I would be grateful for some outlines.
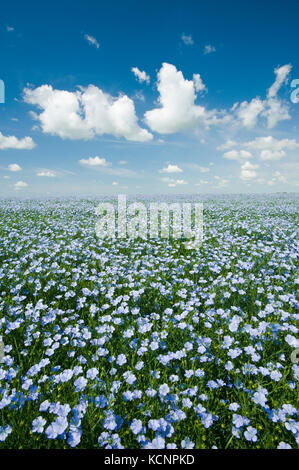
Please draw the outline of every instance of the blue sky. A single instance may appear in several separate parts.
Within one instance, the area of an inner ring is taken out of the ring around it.
[[[5,83],[5,103],[0,104],[0,197],[43,195],[49,196],[125,193],[214,193],[298,191],[299,117],[295,80],[299,78],[298,48],[299,2],[293,1],[193,1],[116,1],[104,2],[87,0],[40,2],[31,0],[6,2],[1,7],[0,25],[1,65],[0,79]]]

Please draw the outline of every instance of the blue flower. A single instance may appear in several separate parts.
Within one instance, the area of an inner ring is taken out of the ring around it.
[[[141,432],[143,427],[142,422],[142,421],[138,419],[134,419],[130,426],[130,428],[135,435],[139,434]]]
[[[0,426],[0,440],[1,442],[5,441],[8,436],[12,431],[12,428],[8,425],[6,425],[3,427]]]
[[[194,448],[195,444],[191,441],[189,437],[188,437],[183,440],[182,439],[181,445],[183,449],[190,449]]]
[[[42,433],[44,429],[44,425],[46,424],[46,420],[40,416],[39,417],[34,420],[33,419],[32,426],[32,432],[35,433]]]
[[[257,442],[257,430],[251,426],[249,426],[244,433],[244,435],[247,441]]]

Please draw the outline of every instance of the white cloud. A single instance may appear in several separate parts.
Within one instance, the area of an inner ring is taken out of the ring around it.
[[[132,67],[131,71],[132,71],[137,79],[140,83],[145,82],[148,84],[150,83],[150,76],[146,74],[146,72],[145,71],[141,71],[136,67]]]
[[[220,146],[217,147],[217,150],[224,151],[222,150],[227,150],[238,145],[237,142],[236,142],[232,140],[228,139],[225,143],[220,145]]]
[[[282,84],[287,83],[288,79],[288,76],[291,71],[292,67],[290,63],[281,67],[276,68],[274,71],[276,77],[275,81],[269,89],[267,94],[268,98],[275,98],[278,92],[282,85]]]
[[[214,177],[217,181],[218,183],[216,187],[217,188],[222,188],[226,186],[229,182],[229,180],[224,178],[217,175],[218,176],[214,176]]]
[[[277,97],[277,94],[282,85],[287,82],[288,76],[291,70],[291,65],[286,65],[274,70],[276,78],[274,82],[268,91],[266,99],[262,100],[258,97],[253,98],[250,102],[245,101],[240,104],[236,102],[232,108],[232,111],[236,113],[238,119],[243,126],[250,129],[256,126],[259,117],[265,117],[267,121],[267,128],[274,128],[279,121],[290,119],[289,110],[289,104]]]
[[[251,181],[251,180],[256,178],[257,177],[257,173],[255,170],[260,166],[252,164],[248,161],[246,161],[241,167],[241,179],[244,181]]]
[[[240,104],[237,114],[239,119],[242,123],[244,127],[248,128],[252,128],[256,125],[258,116],[264,109],[264,102],[262,101],[258,98],[255,98],[249,102],[245,101]]]
[[[267,106],[265,110],[263,111],[262,115],[266,117],[267,121],[268,128],[270,129],[274,128],[279,121],[287,120],[290,119],[289,108],[290,107],[286,104],[282,103],[282,101],[278,99],[271,98],[267,100]]]
[[[101,158],[97,156],[93,157],[89,157],[88,159],[80,159],[79,162],[82,165],[90,167],[105,167],[110,166],[110,163],[106,161],[106,159],[105,158]]]
[[[266,136],[264,137],[259,137],[251,141],[245,143],[242,145],[249,149],[256,150],[263,150],[280,151],[284,149],[287,150],[294,150],[299,147],[299,143],[294,139],[282,139],[280,140],[276,139],[272,136]]]
[[[180,180],[167,177],[163,178],[162,177],[162,181],[168,184],[168,187],[176,187],[178,185],[182,185],[189,184],[184,180],[182,179]]]
[[[1,150],[12,149],[33,149],[36,145],[32,139],[31,137],[27,137],[27,136],[21,139],[16,138],[18,137],[12,136],[4,136],[0,131],[0,148]]]
[[[21,190],[29,186],[28,185],[27,183],[22,181],[18,181],[14,186],[15,190]]]
[[[216,48],[213,46],[209,44],[207,44],[206,46],[205,44],[204,50],[204,54],[206,55],[211,53],[216,52]]]
[[[278,171],[275,171],[272,176],[272,180],[275,184],[276,181],[280,182],[284,184],[288,183],[288,182],[287,178]]]
[[[121,165],[126,165],[128,162],[125,160],[120,160],[118,163]]]
[[[167,167],[159,170],[159,173],[179,173],[184,171],[176,165],[169,164]]]
[[[157,87],[160,95],[158,101],[161,107],[150,110],[145,113],[145,121],[152,131],[155,131],[161,134],[169,134],[185,130],[192,129],[199,123],[207,127],[211,124],[218,122],[217,113],[214,111],[207,111],[203,106],[195,105],[196,96],[194,80],[186,80],[180,70],[179,72],[173,64],[163,63],[158,75],[158,83]]]
[[[8,170],[12,172],[17,172],[22,170],[22,169],[18,164],[14,163],[15,164],[9,164],[8,166]]]
[[[46,169],[41,169],[36,172],[36,175],[40,177],[56,177],[57,175],[57,173],[55,171]]]
[[[84,38],[87,40],[89,44],[93,45],[98,49],[100,46],[96,38],[90,35],[86,34],[85,33]]]
[[[299,147],[299,143],[294,139],[282,139],[280,140],[276,139],[272,136],[267,136],[263,137],[259,137],[251,141],[246,142],[242,143],[232,142],[231,145],[243,147],[249,150],[240,149],[242,150],[233,149],[224,153],[223,157],[229,160],[235,160],[240,161],[249,159],[253,156],[251,152],[258,152],[260,160],[267,161],[271,161],[280,160],[287,155],[286,150],[294,150]],[[230,141],[227,141],[227,143],[217,147],[218,150],[230,147]]]
[[[207,89],[201,78],[200,74],[193,74],[193,80],[195,91],[198,92],[207,91]]]
[[[53,89],[51,85],[43,85],[35,89],[24,88],[24,100],[28,103],[38,106],[42,111],[40,114],[32,113],[33,117],[41,123],[42,132],[57,135],[64,139],[92,139],[98,135],[109,134],[118,137],[123,137],[131,141],[135,141],[144,142],[152,139],[152,134],[138,126],[134,103],[127,95],[119,95],[116,99],[92,84],[75,92]]]
[[[274,160],[279,160],[286,156],[286,152],[283,150],[262,150],[260,154],[260,159],[265,161],[269,160],[273,161]]]
[[[265,161],[278,161],[287,156],[286,150],[294,150],[299,147],[299,143],[294,139],[282,139],[280,140],[276,139],[272,136],[266,136],[264,137],[259,137],[251,141],[246,142],[242,143],[233,142],[234,145],[239,146],[244,148],[240,150],[233,149],[224,153],[223,157],[229,160],[243,161],[252,158],[253,156],[252,152],[260,154],[259,155],[260,160]],[[229,140],[228,145],[224,144],[221,146],[217,147],[218,150],[229,147]]]
[[[181,39],[185,45],[193,45],[194,43],[193,39],[191,35],[186,35],[184,32],[181,36]]]
[[[232,150],[225,153],[224,153],[223,157],[229,160],[236,160],[241,161],[247,159],[252,158],[252,154],[249,152],[245,150]]]

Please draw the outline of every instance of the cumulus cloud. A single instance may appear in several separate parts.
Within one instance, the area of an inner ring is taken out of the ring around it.
[[[289,110],[289,104],[281,100],[277,95],[278,92],[282,85],[287,82],[289,74],[291,70],[291,65],[285,65],[274,70],[276,77],[274,82],[267,92],[267,97],[263,100],[257,96],[250,101],[245,101],[241,103],[235,103],[232,109],[232,111],[236,113],[237,118],[243,126],[250,129],[256,126],[259,117],[264,117],[267,121],[267,126],[269,129],[275,127],[279,121],[290,119]]]
[[[244,161],[252,158],[253,156],[252,152],[258,153],[260,160],[265,161],[271,161],[280,160],[287,155],[286,150],[294,150],[299,147],[299,143],[294,139],[276,139],[272,136],[267,136],[263,137],[259,137],[251,141],[240,143],[230,141],[216,148],[222,150],[231,146],[236,146],[243,147],[243,149],[233,149],[228,151],[223,154],[223,157],[229,160]]]
[[[54,89],[49,85],[43,85],[34,89],[24,88],[24,98],[25,102],[37,106],[42,110],[39,114],[32,113],[33,118],[39,121],[43,132],[53,135],[57,135],[64,139],[92,139],[98,135],[108,134],[118,137],[123,137],[128,140],[143,142],[151,140],[153,136],[145,129],[140,128],[137,122],[134,103],[127,95],[119,95],[116,99],[92,84],[85,88],[81,87],[79,91],[73,92]]]
[[[276,77],[275,81],[269,89],[267,94],[268,98],[275,98],[278,92],[282,85],[283,84],[288,82],[288,76],[290,73],[292,68],[291,64],[288,64],[281,67],[276,68],[274,71]]]
[[[9,164],[8,166],[8,170],[12,172],[17,172],[22,170],[22,169],[18,164],[14,163],[13,164]]]
[[[90,44],[94,46],[98,49],[100,46],[96,38],[90,35],[86,34],[85,33],[84,37],[87,41]]]
[[[105,158],[101,158],[97,156],[93,157],[89,157],[88,159],[80,159],[79,162],[82,165],[90,167],[105,167],[110,166],[110,164]]]
[[[206,55],[211,53],[216,52],[216,48],[213,46],[209,44],[207,44],[206,46],[205,44],[204,50],[204,54]]]
[[[188,184],[185,180],[181,179],[182,180],[170,178],[168,177],[164,177],[166,178],[162,178],[162,181],[168,184],[168,187],[176,187],[178,185],[183,185]]]
[[[169,134],[185,130],[192,129],[198,124],[202,124],[203,126],[207,127],[211,124],[218,122],[217,112],[213,111],[208,111],[202,106],[195,104],[196,96],[196,91],[194,81],[185,79],[181,71],[178,71],[173,64],[163,63],[158,75],[158,82],[157,87],[160,95],[158,101],[161,107],[150,110],[145,113],[145,121],[152,131],[155,131],[161,134]]]
[[[12,136],[4,136],[0,131],[0,148],[1,150],[14,149],[33,149],[36,145],[32,139],[32,138],[27,136],[21,139],[16,138],[18,137]]]
[[[262,115],[266,117],[268,126],[269,130],[270,129],[274,128],[279,121],[287,120],[290,119],[289,108],[288,104],[284,103],[280,100],[275,98],[270,98],[265,102],[267,103],[266,108],[263,112]]]
[[[207,91],[206,85],[204,84],[200,75],[201,74],[193,74],[193,80],[195,91],[198,92]]]
[[[181,36],[181,39],[185,45],[193,45],[194,43],[194,41],[191,35],[186,35],[184,32]]]
[[[14,186],[15,190],[21,190],[26,188],[27,186],[28,188],[28,184],[27,183],[22,181],[18,181]]]
[[[137,79],[140,83],[145,82],[148,84],[150,83],[150,76],[146,74],[146,72],[145,71],[141,71],[136,67],[132,67],[131,71],[132,71]]]
[[[57,175],[57,173],[55,171],[47,169],[41,169],[36,172],[36,174],[37,176],[42,177],[56,177]]]
[[[220,146],[217,147],[217,151],[218,150],[222,151],[227,150],[238,145],[237,142],[234,141],[230,139],[228,139],[225,143],[220,145]]]
[[[251,128],[252,128],[256,125],[259,114],[264,110],[265,106],[264,102],[262,101],[258,98],[254,98],[249,102],[245,101],[241,103],[238,109],[237,114],[239,119],[242,123],[244,127]]]
[[[281,171],[275,171],[272,176],[271,182],[270,180],[268,183],[269,184],[275,184],[276,182],[280,182],[284,184],[288,183],[288,181],[286,177],[279,172]]]
[[[169,164],[167,167],[159,170],[159,173],[179,173],[184,171],[176,165]]]
[[[256,178],[257,177],[257,173],[255,170],[260,166],[251,163],[248,161],[246,161],[241,167],[241,179],[244,181],[250,181]]]
[[[216,180],[218,184],[217,183],[216,188],[221,188],[226,187],[229,182],[229,180],[224,178],[217,175],[213,177],[216,179]]]
[[[269,160],[273,161],[274,160],[279,160],[286,156],[286,152],[283,150],[262,150],[260,154],[260,159],[265,161]]]
[[[229,160],[236,160],[240,161],[251,158],[252,156],[252,155],[249,151],[243,150],[232,150],[230,151],[226,151],[228,152],[224,153],[223,157]]]
[[[299,147],[299,143],[294,139],[287,139],[289,138],[279,140],[274,138],[273,136],[266,136],[264,137],[259,137],[251,141],[244,143],[243,145],[249,148],[257,150],[262,150],[266,149],[275,150],[279,150],[284,149],[293,150]]]

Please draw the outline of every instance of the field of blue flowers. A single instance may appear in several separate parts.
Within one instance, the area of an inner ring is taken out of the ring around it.
[[[230,196],[197,198],[204,206],[204,244],[196,250],[187,250],[180,239],[113,239],[99,240],[95,233],[97,201],[92,199],[0,200],[0,335],[4,349],[0,366],[0,448],[126,448],[209,449],[299,448],[298,395],[299,364],[292,354],[298,346],[298,243],[297,238],[298,196],[281,194],[265,196]]]

